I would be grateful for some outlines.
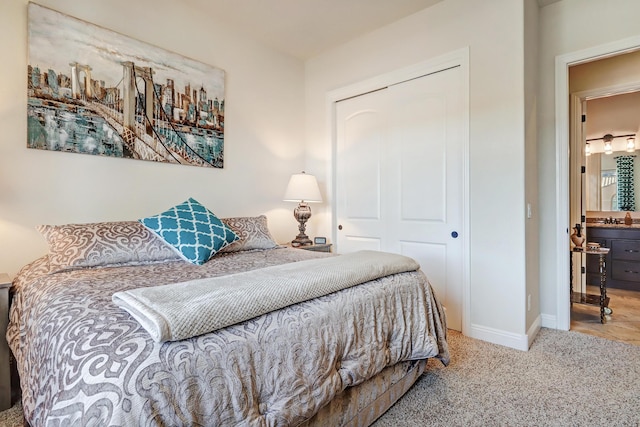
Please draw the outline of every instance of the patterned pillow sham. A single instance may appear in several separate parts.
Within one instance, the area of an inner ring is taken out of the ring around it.
[[[241,239],[222,249],[220,253],[236,252],[240,251],[256,249],[270,249],[278,246],[271,235],[268,228],[266,215],[261,215],[257,217],[244,217],[222,218],[222,222],[226,224]]]
[[[42,225],[35,227],[43,236],[49,245],[49,264],[51,273],[73,269],[121,264],[149,263],[173,260],[181,260],[175,251],[153,233],[137,221],[123,221],[80,224],[54,225]]]
[[[141,219],[140,222],[163,239],[167,243],[171,246],[187,261],[197,265],[202,265],[223,248],[240,238],[214,214],[192,197],[184,202],[156,215]]]

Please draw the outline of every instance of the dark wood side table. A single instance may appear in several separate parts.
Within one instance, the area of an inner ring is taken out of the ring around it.
[[[311,251],[324,252],[331,252],[332,245],[331,243],[327,243],[325,244],[315,244],[303,246],[298,246],[293,248],[299,249],[302,249]],[[291,243],[288,243],[287,246],[292,247]]]
[[[607,295],[607,289],[606,257],[609,252],[609,248],[600,248],[596,250],[577,248],[573,248],[570,252],[570,297],[571,303],[575,303],[600,306],[600,317],[601,323],[606,323],[605,314],[612,314],[612,310],[608,306],[610,299]],[[598,270],[599,272],[599,281],[600,295],[578,292],[574,292],[573,283],[573,257],[575,253],[584,253],[588,255],[597,255],[599,260]]]
[[[10,363],[10,350],[6,338],[6,333],[8,324],[9,298],[9,289],[11,285],[11,280],[7,273],[0,273],[0,362],[0,411],[11,408],[11,386]]]

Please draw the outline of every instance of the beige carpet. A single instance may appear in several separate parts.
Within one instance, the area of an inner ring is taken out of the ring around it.
[[[373,427],[410,426],[595,426],[640,426],[640,347],[579,333],[542,329],[529,352],[524,352],[471,339],[455,332],[449,332],[452,361],[446,368],[436,361],[430,361],[426,372],[403,398],[375,423]],[[13,427],[23,426],[18,404],[9,410],[0,412],[0,426]]]
[[[527,353],[468,338],[452,331],[449,336],[452,358],[450,365],[445,368],[431,359],[425,373],[405,396],[375,423],[373,427],[403,426],[640,426],[640,346],[617,342],[576,332],[557,331],[543,328]]]
[[[22,406],[18,403],[11,408],[7,410],[0,412],[0,426],[5,427],[22,427],[24,420],[22,414]]]

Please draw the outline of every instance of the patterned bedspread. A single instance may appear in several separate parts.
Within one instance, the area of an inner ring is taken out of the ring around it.
[[[312,416],[345,388],[358,384],[399,361],[436,357],[448,364],[444,314],[432,294],[426,277],[419,271],[392,275],[313,300],[290,306],[214,332],[181,341],[156,343],[131,315],[111,302],[113,292],[217,276],[328,255],[294,249],[280,248],[218,255],[202,267],[182,262],[171,262],[135,266],[85,269],[49,274],[46,256],[24,268],[14,281],[8,340],[18,364],[26,419],[32,426],[55,425],[186,425],[295,426]]]

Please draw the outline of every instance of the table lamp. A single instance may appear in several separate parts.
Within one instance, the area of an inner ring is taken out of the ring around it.
[[[322,198],[319,189],[315,176],[307,174],[303,170],[300,174],[292,174],[285,192],[284,201],[299,202],[298,206],[294,210],[294,216],[299,224],[299,233],[294,240],[291,241],[292,246],[298,246],[311,245],[312,241],[305,233],[306,226],[305,224],[311,216],[311,210],[308,203],[317,202],[322,202]]]

